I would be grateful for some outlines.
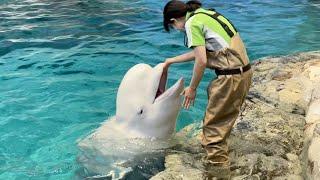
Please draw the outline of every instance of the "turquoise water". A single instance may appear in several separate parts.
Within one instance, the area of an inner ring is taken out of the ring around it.
[[[162,8],[165,2],[154,0],[120,0],[116,1],[104,0],[70,0],[66,1],[52,0],[1,0],[0,5],[0,179],[72,179],[79,170],[79,166],[76,161],[78,151],[76,140],[86,136],[96,128],[107,118],[115,114],[116,91],[125,72],[133,65],[139,63],[158,64],[166,58],[188,51],[183,45],[183,36],[177,32],[166,34],[162,28]],[[226,2],[221,0],[211,1],[203,1],[205,6],[215,8],[234,22],[241,34],[248,48],[250,60],[271,55],[280,55],[303,51],[316,50],[320,49],[320,6],[317,0],[287,0],[247,1],[243,0]],[[214,73],[207,70],[198,89],[198,93],[195,105],[190,111],[182,110],[178,119],[177,130],[195,121],[201,121],[206,104],[206,86]],[[192,62],[170,66],[169,75],[169,85],[172,85],[180,76],[184,76],[188,85],[192,72]]]

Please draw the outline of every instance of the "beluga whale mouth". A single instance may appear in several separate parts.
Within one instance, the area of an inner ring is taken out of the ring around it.
[[[155,99],[165,92],[166,88],[165,90],[167,82],[167,71],[163,71],[161,76],[157,92],[155,98]]]
[[[157,66],[162,66],[162,70],[161,75],[158,81],[159,81],[157,90],[155,95],[154,102],[156,102],[161,99],[167,97],[171,95],[175,92],[179,93],[179,95],[182,91],[184,86],[184,80],[182,77],[176,81],[176,83],[170,87],[171,88],[166,89],[168,73],[168,71],[164,71],[163,69],[163,65],[162,63]]]

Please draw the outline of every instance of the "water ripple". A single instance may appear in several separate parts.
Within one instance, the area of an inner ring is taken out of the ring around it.
[[[27,69],[31,67],[37,63],[35,62],[33,63],[32,63],[21,65],[17,67],[17,70],[22,69]]]

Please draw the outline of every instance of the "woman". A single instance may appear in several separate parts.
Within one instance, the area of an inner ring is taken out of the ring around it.
[[[196,95],[196,90],[203,75],[205,68],[214,69],[218,77],[212,80],[207,87],[208,101],[203,121],[202,139],[201,143],[207,154],[206,161],[215,166],[226,167],[230,165],[226,140],[230,134],[232,128],[239,114],[241,105],[242,105],[247,94],[251,83],[252,73],[245,47],[235,27],[223,16],[213,10],[207,10],[201,7],[201,2],[193,0],[186,3],[176,0],[172,0],[165,5],[163,13],[164,17],[163,23],[165,30],[169,32],[171,27],[186,33],[185,40],[186,46],[193,49],[190,52],[171,58],[164,60],[166,73],[170,64],[195,60],[191,82],[189,86],[183,92],[184,97],[183,107],[187,109],[194,103]]]

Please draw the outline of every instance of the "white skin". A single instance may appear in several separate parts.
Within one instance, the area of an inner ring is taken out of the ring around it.
[[[195,46],[192,51],[176,56],[177,57],[168,58],[164,61],[165,65],[164,66],[164,70],[166,73],[170,65],[174,63],[178,63],[195,60],[195,64],[194,65],[192,78],[189,86],[185,88],[183,92],[182,93],[185,97],[182,105],[185,109],[189,109],[190,105],[194,105],[194,103],[196,96],[196,90],[201,80],[206,67],[207,61],[206,50],[205,46]],[[174,18],[170,19],[172,21],[171,26],[180,31],[185,31],[185,24],[186,22],[185,17],[178,18]]]

